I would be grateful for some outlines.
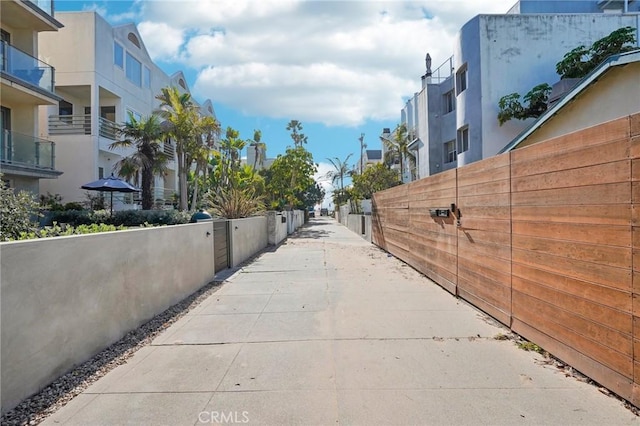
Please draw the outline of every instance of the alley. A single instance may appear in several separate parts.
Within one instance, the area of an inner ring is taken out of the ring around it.
[[[93,425],[140,424],[156,425],[245,424],[298,425],[503,424],[638,424],[637,417],[618,400],[544,362],[541,355],[519,349],[513,341],[494,338],[510,332],[479,311],[454,297],[411,268],[361,239],[330,218],[318,217],[276,249],[266,251],[238,271],[219,290],[135,354],[126,364],[116,368],[46,420],[45,424]]]

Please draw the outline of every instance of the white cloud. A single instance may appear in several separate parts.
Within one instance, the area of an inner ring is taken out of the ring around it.
[[[172,27],[166,23],[145,21],[140,23],[137,27],[143,39],[151,57],[155,60],[159,60],[172,61],[177,59],[180,52],[180,48],[184,42],[183,31]]]
[[[181,2],[151,1],[138,4],[145,21],[138,27],[153,58],[173,61],[199,71],[198,78],[193,87],[197,97],[206,97],[253,115],[275,117],[297,117],[306,122],[320,122],[330,125],[358,125],[369,119],[396,119],[404,99],[420,89],[420,77],[424,72],[424,58],[427,52],[431,54],[434,69],[452,55],[455,34],[464,23],[478,13],[505,13],[515,0],[435,0],[404,2],[396,1],[207,0],[191,0]]]

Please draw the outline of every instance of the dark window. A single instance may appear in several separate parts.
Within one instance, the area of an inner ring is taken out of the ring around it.
[[[467,86],[467,68],[466,63],[464,66],[460,68],[456,75],[456,86],[457,94],[459,94],[466,90]]]
[[[59,101],[59,115],[73,115],[73,106],[71,103],[64,100]]]
[[[458,135],[459,151],[457,152],[464,152],[468,151],[469,147],[469,131],[468,127],[466,127],[459,130],[458,131]]]
[[[136,47],[140,48],[140,42],[138,38],[135,34],[131,33],[129,33],[128,36],[128,40],[132,42]]]
[[[456,141],[452,140],[445,143],[444,145],[445,161],[443,162],[448,163],[455,162],[457,159],[456,145]]]
[[[443,95],[444,114],[446,114],[455,110],[455,95],[453,90],[451,90]]]

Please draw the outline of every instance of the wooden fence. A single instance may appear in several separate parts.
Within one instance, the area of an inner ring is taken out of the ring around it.
[[[640,407],[640,230],[640,113],[553,139],[375,194],[373,198],[373,242],[406,262],[452,293],[468,301],[632,403]]]

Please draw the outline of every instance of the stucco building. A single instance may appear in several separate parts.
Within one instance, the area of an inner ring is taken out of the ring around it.
[[[421,90],[408,100],[401,114],[401,121],[407,124],[417,159],[418,178],[424,177],[495,155],[510,141],[531,124],[534,120],[511,120],[500,127],[497,117],[499,110],[498,103],[502,96],[515,92],[523,95],[540,83],[555,84],[559,79],[554,67],[567,52],[582,44],[588,46],[619,28],[627,26],[638,28],[640,20],[640,2],[615,0],[584,0],[562,1],[520,0],[508,13],[501,15],[478,15],[466,23],[459,31],[451,57],[432,71],[428,65],[423,77]]]
[[[153,62],[135,25],[131,23],[113,27],[96,12],[71,12],[58,14],[65,28],[55,34],[47,34],[40,37],[41,55],[56,66],[55,92],[62,98],[55,106],[40,109],[40,132],[56,142],[58,167],[65,172],[59,179],[41,185],[41,193],[61,194],[64,202],[86,200],[86,192],[79,187],[83,184],[113,174],[116,162],[133,152],[133,148],[112,150],[108,146],[117,139],[116,129],[119,124],[126,122],[131,114],[137,119],[148,116],[158,109],[160,102],[155,98],[164,87],[173,86],[185,94],[191,92],[182,71],[169,76]],[[165,177],[156,177],[153,187],[155,203],[159,205],[170,204],[178,188],[177,163],[175,159],[175,147],[173,141],[165,140],[164,151],[171,159]],[[200,106],[200,113],[215,117],[212,101],[208,100]],[[114,207],[123,208],[133,200],[124,196]]]
[[[0,172],[7,187],[39,193],[41,179],[53,179],[61,175],[56,159],[56,147],[53,142],[39,136],[38,107],[42,105],[56,105],[61,98],[55,94],[54,81],[54,67],[38,59],[39,55],[38,34],[42,32],[57,32],[63,25],[54,18],[54,1],[2,0],[0,4],[0,27],[1,41],[0,84]]]

